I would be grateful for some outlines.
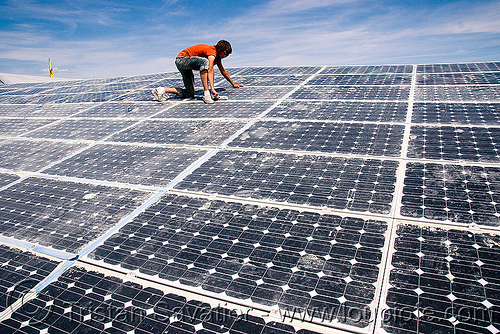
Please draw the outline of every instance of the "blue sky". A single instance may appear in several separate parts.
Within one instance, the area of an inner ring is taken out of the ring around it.
[[[52,59],[56,77],[67,78],[109,77],[175,71],[174,58],[182,48],[199,43],[215,44],[219,39],[227,39],[233,46],[233,54],[224,61],[225,67],[244,66],[338,65],[377,64],[409,64],[484,61],[500,60],[500,1],[378,0],[249,0],[195,1],[167,0],[159,1],[57,0],[0,0],[0,72],[43,76],[48,75],[48,58]]]

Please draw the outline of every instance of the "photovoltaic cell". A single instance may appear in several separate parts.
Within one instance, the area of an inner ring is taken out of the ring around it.
[[[433,123],[444,124],[449,123],[453,124],[476,125],[500,125],[500,103],[416,103],[413,105],[412,122],[415,123]]]
[[[311,85],[321,85],[319,86],[328,85],[410,85],[412,79],[411,75],[393,74],[381,74],[359,75],[324,75],[322,74],[317,76],[311,80],[306,84]]]
[[[29,131],[35,130],[39,127],[49,124],[55,121],[55,119],[42,119],[44,120],[34,119],[10,118],[12,119],[0,119],[0,127],[2,130],[0,136],[6,137],[11,136],[19,136]]]
[[[79,251],[88,243],[103,234],[125,216],[130,213],[149,197],[147,192],[116,188],[104,186],[52,180],[48,179],[31,177],[0,192],[0,227],[1,235],[73,253]]]
[[[25,293],[34,287],[54,270],[59,263],[56,261],[43,258],[26,251],[22,251],[0,244],[0,263],[3,263],[0,267],[0,312],[4,311],[11,306],[17,301],[24,296]]]
[[[421,74],[417,75],[416,83],[419,85],[479,85],[500,84],[500,72],[487,72],[483,73],[458,73],[436,74]]]
[[[335,100],[388,100],[399,101],[408,99],[410,88],[403,86],[391,86],[387,87],[375,86],[331,86],[327,87],[321,86],[305,86],[291,95],[292,99]]]
[[[238,118],[252,118],[258,116],[272,106],[274,102],[270,101],[225,101],[221,100],[216,103],[209,105],[202,104],[197,101],[184,102],[176,105],[155,116],[155,118]]]
[[[496,71],[500,71],[500,62],[488,62],[484,63],[472,63],[450,64],[436,64],[422,65],[418,65],[417,69],[417,73],[435,73],[458,72],[475,72]]]
[[[500,87],[496,86],[417,86],[415,90],[415,101],[474,101],[483,102],[487,101],[496,102],[500,102]]]
[[[250,299],[255,303],[303,312],[307,310],[317,318],[327,314],[333,319],[341,320],[341,308],[367,309],[367,317],[356,323],[352,318],[344,321],[358,327],[367,327],[370,316],[370,305],[373,300],[385,236],[386,224],[382,222],[272,208],[261,208],[254,206],[169,195],[147,210],[133,221],[125,226],[91,254],[91,258],[149,275],[170,281],[239,299]]]
[[[107,102],[109,103],[100,104],[74,116],[77,117],[83,117],[126,118],[142,118],[149,117],[171,106],[170,104],[135,103],[115,102]]]
[[[309,120],[313,119],[322,120],[349,121],[370,122],[405,122],[408,104],[403,102],[369,102],[347,101],[284,101],[269,112],[265,117],[274,117],[290,119],[304,119]]]
[[[389,278],[390,287],[387,294],[386,303],[388,307],[385,311],[383,327],[389,333],[423,333],[496,333],[500,327],[498,319],[498,307],[499,275],[498,268],[499,236],[495,234],[463,230],[438,228],[407,224],[399,224],[396,234],[395,251],[392,256],[392,267]]]
[[[122,145],[97,145],[71,158],[48,169],[44,173],[49,174],[83,178],[143,185],[165,187],[181,172],[203,155],[207,151],[199,150]]]
[[[0,144],[0,168],[16,171],[21,171],[34,172],[55,162],[76,151],[86,146],[82,144],[59,142],[50,142],[38,140],[10,140]]]
[[[409,143],[408,154],[408,158],[447,160],[479,161],[500,163],[499,149],[500,139],[500,128],[470,127],[452,127],[448,126],[430,127],[414,126],[411,130],[411,139]]]
[[[0,173],[0,187],[3,187],[21,178],[20,177],[20,176],[15,174],[5,173]]]
[[[18,113],[19,113],[28,109],[34,108],[37,105],[23,105],[25,104],[17,105],[7,105],[5,104],[1,105],[0,103],[0,115],[1,117],[14,116]],[[0,100],[1,98],[1,93],[0,95]]]
[[[275,76],[271,75],[261,76],[242,76],[236,75],[233,77],[233,81],[242,84],[246,86],[281,86],[285,85],[294,86],[298,85],[305,81],[310,75],[283,75]]]
[[[412,73],[413,67],[412,65],[383,65],[379,66],[373,65],[367,66],[345,66],[331,67],[327,67],[320,73],[323,74],[372,74],[389,73]]]
[[[220,145],[226,139],[245,125],[246,122],[238,121],[202,120],[152,120],[141,123],[134,127],[111,137],[111,140],[119,142],[153,143],[160,144],[209,146]]]
[[[257,148],[289,150],[315,151],[332,153],[389,156],[399,156],[403,137],[404,127],[396,125],[352,123],[295,122],[259,121],[229,144],[232,147]]]
[[[315,207],[329,207],[335,209],[388,214],[391,208],[395,181],[395,175],[398,163],[394,161],[354,159],[306,155],[229,151],[216,155],[194,171],[175,187],[176,189],[239,197],[307,205]]]
[[[66,139],[83,140],[97,140],[102,139],[111,134],[127,127],[135,123],[134,121],[107,120],[91,119],[67,119],[53,124],[47,127],[30,133],[28,137],[35,138]]]
[[[235,89],[231,88],[227,88],[217,89],[220,95],[227,96],[229,100],[277,100],[283,97],[291,91],[290,87],[275,86],[267,87],[257,87],[244,87]]]
[[[322,68],[320,67],[305,66],[301,67],[251,67],[245,68],[236,73],[239,75],[293,75],[310,74],[314,74]]]
[[[308,330],[297,330],[291,325],[272,321],[237,310],[220,306],[214,307],[205,302],[187,298],[178,294],[164,292],[155,288],[78,267],[73,267],[55,282],[47,287],[38,297],[19,310],[7,321],[1,324],[0,331],[7,333],[111,333],[132,333],[140,334],[163,333],[233,333],[246,334],[266,333],[289,334],[319,334]],[[43,310],[33,315],[32,309]]]
[[[498,197],[500,190],[499,177],[500,169],[495,167],[468,166],[448,164],[422,163],[407,163],[402,200],[401,215],[407,217],[422,218],[466,224],[474,223],[486,226],[499,226],[499,216],[497,206],[500,201]]]
[[[93,107],[92,104],[74,104],[58,104],[38,105],[34,107],[24,110],[15,114],[15,116],[32,117],[52,117],[57,118],[66,117],[74,114],[87,108]]]

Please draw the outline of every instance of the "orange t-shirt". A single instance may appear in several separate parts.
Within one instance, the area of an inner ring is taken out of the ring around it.
[[[202,57],[215,56],[217,55],[215,46],[213,46],[205,44],[199,44],[187,48],[181,51],[177,56],[177,58],[196,56]]]

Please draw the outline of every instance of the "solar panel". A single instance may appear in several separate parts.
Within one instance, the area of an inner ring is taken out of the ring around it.
[[[123,77],[0,86],[0,331],[7,333],[303,333],[499,333],[500,283],[498,277],[500,211],[499,113],[500,109],[500,62],[443,64],[339,66],[241,67],[227,69],[234,81],[246,85],[235,90],[217,75],[215,89],[227,98],[206,106],[201,100],[202,91],[197,89],[195,98],[184,100],[171,94],[162,102],[154,101],[150,89],[160,86],[182,87],[179,73],[159,73]]]

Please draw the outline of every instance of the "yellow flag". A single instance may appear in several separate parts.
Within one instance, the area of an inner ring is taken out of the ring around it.
[[[50,77],[52,78],[54,77],[53,70],[51,63],[51,61],[49,57],[49,67]]]

